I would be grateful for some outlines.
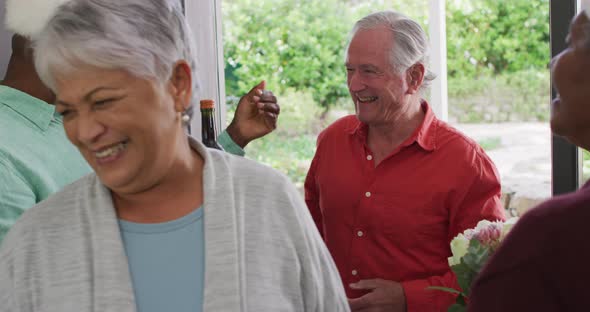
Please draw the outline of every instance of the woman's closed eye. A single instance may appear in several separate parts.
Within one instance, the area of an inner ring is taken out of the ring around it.
[[[104,106],[114,101],[114,99],[110,98],[108,99],[103,99],[95,101],[94,101],[93,105],[96,106]]]
[[[72,112],[70,111],[72,110],[67,109],[60,111],[58,110],[57,112],[60,116],[65,117]]]
[[[115,97],[111,98],[107,98],[93,101],[93,107],[99,109],[108,107],[109,105],[114,103],[124,98],[125,97]]]

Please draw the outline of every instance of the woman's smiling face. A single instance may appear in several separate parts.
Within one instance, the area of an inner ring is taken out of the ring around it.
[[[159,182],[171,167],[174,161],[177,136],[183,134],[181,123],[179,116],[183,109],[171,94],[172,90],[170,85],[162,85],[154,81],[137,77],[123,70],[102,69],[91,67],[82,67],[67,75],[57,76],[57,92],[56,110],[62,114],[65,131],[69,140],[76,146],[104,184],[112,190],[126,192],[138,192],[151,187]]]

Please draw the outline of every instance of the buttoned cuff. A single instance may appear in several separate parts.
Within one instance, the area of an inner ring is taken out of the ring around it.
[[[241,156],[243,157],[245,155],[245,151],[238,145],[234,142],[228,133],[224,130],[218,137],[217,139],[218,143],[222,146],[225,151],[234,155]]]

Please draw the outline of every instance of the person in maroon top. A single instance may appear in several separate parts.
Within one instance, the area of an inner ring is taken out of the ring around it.
[[[503,220],[504,215],[500,200],[501,190],[498,172],[490,159],[476,143],[434,116],[433,112],[421,95],[434,76],[427,70],[428,42],[424,31],[417,23],[403,15],[392,11],[383,11],[366,16],[355,24],[347,50],[346,65],[348,76],[348,87],[356,109],[356,115],[347,116],[335,122],[319,135],[316,152],[305,182],[305,198],[312,215],[336,263],[345,286],[352,311],[445,311],[455,298],[445,292],[429,290],[429,286],[459,287],[446,259],[451,256],[450,241],[458,234],[474,226],[482,219]]]
[[[590,279],[590,245],[587,241],[590,237],[590,183],[586,183],[581,189],[573,193],[555,197],[526,213],[517,223],[500,247],[494,254],[473,284],[468,311],[590,311],[590,299],[588,283]],[[590,21],[587,15],[583,13],[576,17],[571,25],[567,49],[553,59],[551,68],[555,87],[559,95],[552,105],[551,127],[553,132],[564,137],[571,142],[586,150],[590,149]]]

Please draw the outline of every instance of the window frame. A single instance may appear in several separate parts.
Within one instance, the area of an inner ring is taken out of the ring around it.
[[[577,190],[580,184],[580,180],[582,176],[580,162],[580,152],[578,148],[564,139],[552,134],[552,193],[554,196],[571,192]],[[569,30],[570,22],[577,12],[577,0],[550,0],[550,36],[551,56],[552,58],[557,55],[567,47],[565,39]],[[553,77],[551,74],[551,100],[555,99],[556,93],[553,87]]]
[[[216,107],[216,123],[217,129],[225,129],[226,122],[225,87],[223,50],[221,24],[221,0],[195,1],[181,0],[183,5],[188,22],[193,32],[193,36],[196,46],[196,55],[198,63],[197,78],[200,86],[196,97],[198,99],[214,99]],[[198,100],[194,108],[194,114],[191,124],[191,135],[197,138],[201,138],[201,120]]]

